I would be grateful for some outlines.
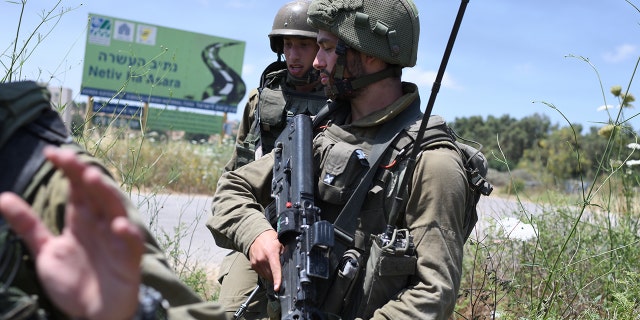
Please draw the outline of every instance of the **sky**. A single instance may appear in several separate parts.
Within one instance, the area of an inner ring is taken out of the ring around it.
[[[598,126],[616,116],[618,101],[608,92],[612,86],[619,85],[639,98],[634,109],[625,109],[624,116],[637,131],[640,127],[640,96],[640,80],[632,77],[640,56],[640,13],[633,5],[640,8],[640,0],[471,0],[468,4],[433,111],[449,121],[472,116],[499,117],[506,115],[518,119],[536,114],[547,115],[553,124],[565,126],[570,122],[580,124],[584,127]],[[0,1],[0,47],[3,77],[17,34],[19,45],[24,43],[42,21],[41,16],[59,3],[56,11],[61,19],[47,22],[38,30],[42,39],[36,47],[33,39],[28,47],[28,57],[21,69],[19,79],[39,80],[73,89],[75,101],[86,101],[87,97],[80,94],[87,22],[90,13],[238,40],[246,42],[242,77],[248,88],[256,87],[263,68],[275,59],[275,54],[270,50],[268,37],[277,9],[289,1],[241,0],[144,0],[76,1],[26,0],[24,11],[20,1]],[[404,69],[403,80],[416,83],[419,87],[423,106],[427,103],[460,3],[453,0],[414,0],[418,9],[421,29],[417,66]],[[237,119],[241,116],[247,96],[238,105],[238,113],[228,113],[228,119]],[[598,111],[605,105],[613,106],[609,111]]]

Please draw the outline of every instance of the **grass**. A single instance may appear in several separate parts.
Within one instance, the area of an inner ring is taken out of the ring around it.
[[[198,259],[194,252],[193,238],[196,228],[205,228],[205,222],[210,212],[209,207],[199,211],[193,220],[182,218],[185,213],[181,209],[174,213],[177,217],[178,222],[171,231],[160,227],[160,210],[164,205],[164,199],[171,194],[204,195],[212,196],[215,191],[217,181],[227,160],[231,155],[233,143],[229,140],[214,139],[219,142],[210,143],[202,141],[173,141],[165,139],[150,138],[140,132],[131,132],[117,128],[112,124],[105,128],[91,127],[88,134],[78,137],[78,141],[88,150],[106,163],[112,174],[121,183],[121,187],[132,196],[140,193],[146,196],[137,204],[146,215],[149,229],[165,252],[169,263],[181,280],[192,288],[205,300],[217,300],[219,285],[215,279],[218,270]]]
[[[173,192],[191,194],[211,195],[215,193],[217,180],[223,171],[224,166],[230,157],[234,145],[230,139],[212,143],[201,141],[175,141],[155,138],[138,132],[126,132],[122,129],[111,127],[105,129],[93,129],[89,136],[80,136],[79,141],[85,148],[103,160],[112,169],[112,174],[120,180],[124,189],[130,191],[158,192],[162,193]]]
[[[619,113],[610,115],[606,122],[613,129],[599,166],[597,178],[592,181],[578,180],[582,188],[575,194],[564,194],[559,186],[548,184],[535,193],[526,185],[516,170],[510,171],[504,192],[514,199],[519,207],[498,214],[513,217],[535,228],[535,236],[527,241],[513,238],[500,219],[486,219],[482,230],[477,229],[466,245],[460,293],[454,319],[637,319],[640,314],[640,232],[640,212],[638,194],[640,187],[640,173],[636,167],[625,166],[628,160],[637,159],[637,151],[617,148],[614,132],[623,130],[626,120],[639,115],[625,116],[621,107]],[[173,230],[163,230],[156,224],[161,204],[158,194],[180,193],[213,195],[224,164],[230,156],[232,144],[225,142],[206,143],[186,141],[157,140],[148,133],[131,134],[112,125],[105,127],[92,127],[90,119],[85,119],[83,134],[77,136],[79,143],[106,163],[127,193],[142,192],[148,195],[151,204],[149,225],[179,276],[205,299],[216,300],[217,287],[208,271],[181,245],[186,241],[189,249],[194,227],[203,224],[199,221],[180,221]],[[9,61],[3,65],[7,71],[1,81],[9,81],[21,78],[20,68],[48,33],[40,23],[26,39],[17,38],[8,53]],[[56,21],[72,8],[61,8],[59,1],[52,4],[52,11],[42,13],[43,21]],[[627,100],[633,76],[625,88],[621,88],[616,97]],[[581,150],[569,150],[577,160],[582,157]],[[497,155],[498,160],[508,166],[509,162],[503,155]],[[599,80],[597,69],[584,58],[576,57],[592,66]],[[561,112],[555,105],[544,103],[553,110]],[[606,105],[605,90],[600,87]],[[554,181],[547,176],[540,181]],[[635,10],[640,10],[628,1]]]
[[[635,69],[625,92],[615,86],[611,91],[620,101],[619,113],[610,115],[604,127],[609,129],[601,136],[608,141],[604,150],[589,150],[603,155],[593,181],[585,181],[584,176],[579,179],[579,191],[574,194],[563,194],[559,186],[544,185],[544,192],[537,193],[534,210],[524,204],[525,199],[532,199],[531,194],[525,194],[522,182],[509,169],[510,184],[506,189],[509,194],[513,194],[519,205],[517,210],[501,213],[519,219],[521,223],[533,226],[535,233],[531,239],[520,239],[510,236],[510,230],[502,230],[501,219],[489,220],[485,230],[477,230],[465,247],[464,276],[454,319],[639,319],[640,312],[640,266],[637,259],[640,255],[640,171],[631,164],[638,158],[637,148],[621,148],[617,135],[625,129],[625,109],[631,106],[625,102],[634,101],[628,90],[635,74]],[[584,156],[581,150],[571,148],[570,153],[578,160]],[[598,77],[597,70],[587,59],[576,57],[591,66]],[[498,159],[508,167],[508,161],[503,156]],[[550,103],[544,103],[561,114],[560,110]],[[600,86],[606,105],[605,90]],[[634,131],[635,144],[639,139]],[[640,56],[635,67],[640,63]]]

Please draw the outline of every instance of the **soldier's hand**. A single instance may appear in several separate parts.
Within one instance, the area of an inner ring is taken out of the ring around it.
[[[257,272],[259,276],[274,284],[274,289],[277,293],[280,287],[282,274],[281,273],[280,254],[284,248],[278,239],[276,230],[268,230],[259,235],[252,244],[249,251],[249,256],[252,268]]]
[[[142,233],[127,217],[125,209],[114,186],[104,182],[101,171],[80,161],[72,151],[49,148],[44,151],[47,158],[64,171],[70,182],[70,194],[66,209],[65,226],[61,234],[56,236],[51,233],[28,204],[12,192],[0,194],[0,211],[15,232],[26,244],[35,260],[37,272],[41,282],[50,299],[62,310],[72,317],[90,319],[131,319],[138,305],[138,289],[140,282],[140,272],[139,267],[144,247]]]

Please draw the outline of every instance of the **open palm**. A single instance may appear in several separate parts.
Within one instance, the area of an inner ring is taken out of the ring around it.
[[[0,211],[15,232],[26,244],[35,260],[38,276],[50,299],[62,310],[71,316],[89,319],[130,319],[136,310],[138,287],[140,283],[140,274],[139,265],[144,248],[142,234],[138,228],[127,219],[125,207],[121,200],[119,190],[105,178],[100,170],[79,160],[73,151],[50,148],[45,150],[46,157],[70,179],[70,194],[66,209],[65,226],[60,236],[54,236],[38,218],[29,205],[16,195],[11,193],[0,194]]]

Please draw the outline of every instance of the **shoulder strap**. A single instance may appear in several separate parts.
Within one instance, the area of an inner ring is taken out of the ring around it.
[[[368,171],[362,178],[360,182],[334,222],[334,229],[338,238],[348,245],[352,243],[356,227],[357,217],[365,197],[367,191],[378,168],[381,157],[402,130],[404,128],[421,117],[420,106],[419,99],[407,109],[394,118],[384,124],[377,134],[376,141],[383,141],[373,146],[369,159],[370,166]]]

